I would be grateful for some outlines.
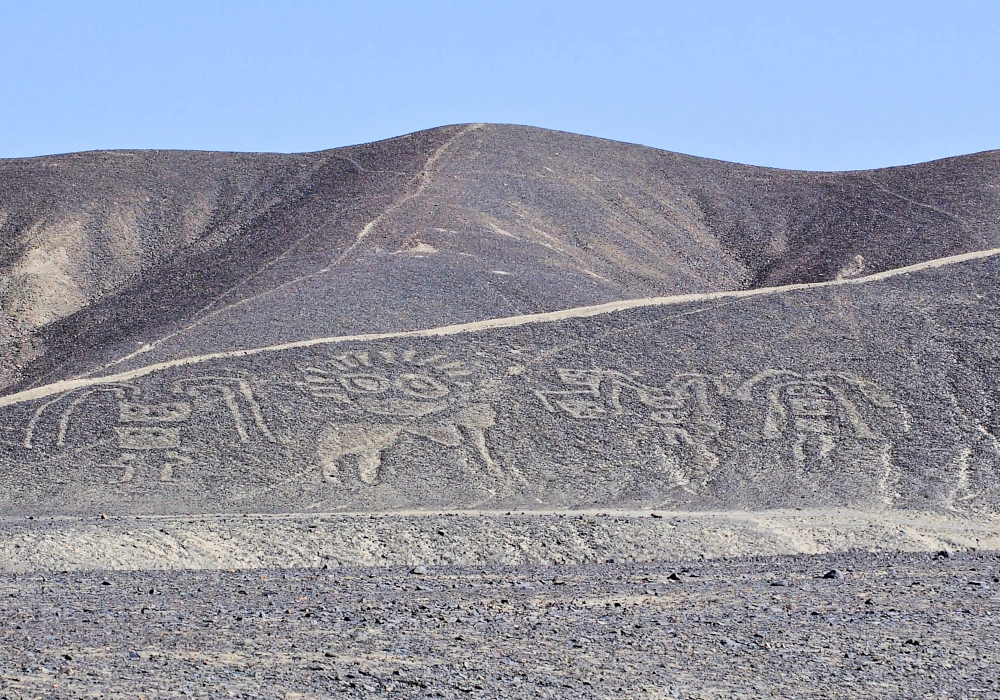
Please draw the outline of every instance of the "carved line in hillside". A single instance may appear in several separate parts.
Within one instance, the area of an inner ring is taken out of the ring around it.
[[[308,232],[297,239],[277,256],[266,263],[263,267],[242,280],[213,299],[194,315],[206,314],[217,304],[234,293],[237,289],[263,274],[279,261],[283,259],[303,241],[312,234]],[[211,313],[201,318],[192,325],[169,334],[151,344],[144,345],[139,349],[87,373],[82,376],[88,376],[119,364],[153,349],[158,345],[184,332],[215,313]],[[328,162],[328,158],[322,158],[314,163],[310,170],[309,179]],[[272,210],[272,205],[267,205],[255,218],[262,217]],[[360,166],[351,159],[336,155],[332,158],[348,161],[361,170]],[[239,211],[240,204],[233,211]]]
[[[278,442],[267,426],[259,406],[248,383],[242,379],[229,377],[205,376],[177,380],[173,388],[173,393],[178,394],[186,393],[193,397],[198,397],[207,389],[218,391],[222,396],[233,418],[238,433],[242,442],[249,442],[249,434],[232,385],[237,388],[244,401],[248,405],[255,424],[268,441],[274,443]]]
[[[1000,247],[941,258],[866,276],[813,283],[805,283],[774,287],[637,299],[558,311],[501,318],[413,331],[318,338],[250,349],[220,352],[171,360],[112,375],[65,380],[0,397],[0,407],[13,405],[61,393],[76,388],[127,381],[166,369],[222,359],[233,359],[271,352],[329,344],[372,341],[401,338],[436,337],[577,318],[583,318],[636,308],[679,304],[733,298],[737,299],[838,286],[867,284],[921,271],[1000,255]]]
[[[181,425],[189,421],[193,414],[191,403],[180,401],[165,403],[140,403],[143,391],[135,385],[120,383],[83,390],[72,390],[44,403],[35,410],[25,429],[24,448],[32,450],[40,449],[39,432],[46,427],[44,433],[48,438],[45,443],[60,449],[67,449],[67,437],[72,418],[95,394],[108,393],[116,400],[118,425],[112,426],[120,452],[112,466],[123,469],[123,475],[114,482],[125,483],[133,480],[137,466],[160,462],[159,482],[175,482],[175,468],[192,464],[194,460],[183,453]],[[267,442],[279,443],[269,428],[248,382],[238,377],[196,376],[176,380],[170,392],[176,396],[186,395],[196,399],[206,396],[206,392],[217,393],[232,420],[239,443],[251,443],[252,429]],[[65,401],[55,422],[45,420],[48,415],[59,410],[58,402]],[[249,411],[251,422],[244,416],[244,409]]]
[[[969,232],[973,228],[963,219],[954,213],[931,204],[915,200],[900,193],[886,187],[869,176],[865,176],[864,179],[877,190],[906,202],[914,206],[932,211],[954,221]]]
[[[606,421],[628,417],[612,429],[614,449],[627,447],[645,455],[646,468],[659,475],[664,483],[694,495],[705,488],[736,445],[731,437],[718,441],[726,430],[773,446],[759,446],[775,466],[787,468],[801,484],[816,484],[851,471],[872,487],[859,490],[891,505],[896,495],[892,490],[898,470],[892,463],[893,436],[910,431],[906,410],[871,381],[838,371],[795,372],[787,369],[765,369],[743,382],[734,377],[681,372],[655,385],[643,383],[636,374],[616,370],[556,367],[552,376],[532,380],[528,387],[547,412],[579,421]],[[478,471],[483,483],[508,489],[514,481],[527,482],[518,468],[493,460],[485,432],[496,428],[496,414],[491,404],[503,398],[488,392],[491,382],[477,376],[474,366],[439,353],[420,356],[415,350],[354,351],[336,354],[298,369],[305,380],[297,385],[323,406],[321,422],[315,429],[315,466],[326,480],[340,485],[353,478],[370,487],[393,481],[397,460],[386,462],[382,455],[408,437],[455,449],[445,461]],[[139,468],[157,470],[160,483],[178,482],[176,470],[193,464],[182,444],[182,426],[195,416],[191,402],[140,403],[141,388],[122,384],[63,393],[63,411],[43,425],[48,444],[66,450],[67,428],[73,414],[91,399],[89,423],[80,423],[94,441],[94,416],[110,417],[105,393],[116,399],[119,455],[110,466],[123,471],[112,483],[132,483]],[[200,423],[221,403],[232,419],[236,437],[215,434],[219,447],[250,443],[253,435],[276,444],[248,382],[240,377],[199,376],[176,379],[168,389],[171,397],[194,397]],[[50,400],[37,409],[26,427],[25,447],[32,449],[43,416],[57,413]],[[955,491],[961,501],[975,499],[960,471]],[[436,461],[443,458],[441,451],[430,446]],[[74,432],[77,443],[87,433]]]
[[[201,314],[206,313],[229,296],[233,295],[236,290],[265,273],[278,262],[284,259],[305,240],[314,234],[311,230],[296,239],[276,257],[266,263],[261,269],[245,278],[231,288],[214,299],[197,313]],[[319,170],[327,165],[330,158],[343,161],[350,163],[359,173],[367,171],[352,158],[339,154],[332,154],[329,158],[322,158],[313,165],[310,172],[310,179]],[[116,364],[123,360],[116,360],[107,366]],[[158,343],[168,338],[162,338]],[[170,334],[169,338],[177,334]]]
[[[416,180],[416,186],[412,193],[404,196],[392,204],[370,222],[364,226],[358,234],[354,243],[350,246],[335,260],[331,262],[331,266],[339,265],[346,259],[383,220],[405,204],[421,195],[429,183],[434,169],[438,161],[457,140],[471,132],[482,128],[486,124],[478,123],[469,125],[450,138],[435,151],[426,162]]]
[[[375,218],[363,227],[352,244],[337,258],[318,271],[295,278],[263,292],[237,301],[205,314],[186,326],[151,343],[146,344],[138,350],[105,365],[97,371],[109,368],[155,349],[163,343],[198,327],[227,311],[273,294],[283,289],[331,272],[332,268],[341,264],[385,218],[405,204],[421,195],[429,183],[433,168],[441,157],[457,139],[484,126],[484,124],[471,124],[450,138],[431,155],[416,178],[416,186],[413,192],[393,202]],[[264,269],[271,267],[273,263],[285,257],[303,239],[300,239],[274,260],[268,263]],[[220,300],[232,292],[234,287],[204,308],[201,313],[205,312]],[[245,284],[247,280],[243,280],[237,287]],[[262,270],[251,277],[259,275]]]
[[[897,424],[902,432],[909,432],[910,422],[906,409],[880,390],[874,383],[846,373],[823,371],[801,374],[785,370],[765,370],[743,384],[736,390],[736,398],[747,404],[764,390],[768,405],[761,433],[765,440],[791,439],[791,462],[800,473],[816,473],[835,467],[833,460],[835,452],[850,442],[875,444],[875,490],[884,505],[891,505],[897,495],[891,487],[900,470],[892,463],[893,442],[862,417],[859,404],[865,401],[870,407],[892,412],[892,422]]]
[[[141,425],[121,429],[120,434],[134,437],[143,433],[145,424],[167,422],[178,422],[187,420],[191,413],[191,405],[183,402],[156,404],[142,404],[137,402],[143,391],[139,387],[125,383],[114,383],[87,390],[70,390],[43,404],[35,410],[25,429],[23,445],[27,449],[35,449],[39,425],[47,411],[63,399],[71,398],[59,415],[53,444],[57,447],[64,447],[70,421],[73,415],[93,394],[110,393],[118,400],[119,422]],[[171,393],[199,398],[207,390],[217,391],[233,419],[234,425],[241,442],[250,442],[250,435],[247,422],[240,407],[240,401],[247,406],[255,426],[268,442],[279,443],[265,421],[259,405],[248,382],[240,378],[215,376],[196,376],[177,380],[173,386]]]
[[[140,391],[137,387],[122,383],[115,383],[101,386],[92,390],[80,392],[63,410],[59,417],[55,442],[56,446],[63,446],[65,442],[69,421],[72,415],[83,401],[90,396],[99,392],[110,392],[122,401],[126,396],[133,398],[138,396]],[[33,414],[25,430],[24,448],[33,449],[34,445],[35,432],[43,415],[48,408],[63,399],[66,395],[60,395],[55,399],[39,406]]]
[[[557,375],[563,387],[555,390],[535,389],[534,393],[550,413],[565,412],[575,419],[598,420],[629,414],[628,399],[636,399],[643,408],[645,425],[639,428],[631,439],[652,448],[655,458],[654,463],[670,485],[692,494],[707,484],[720,463],[720,457],[711,449],[710,442],[723,426],[716,420],[709,398],[709,386],[713,384],[717,393],[723,393],[723,388],[716,377],[697,373],[686,373],[674,376],[665,386],[650,386],[639,382],[636,378],[614,370],[557,368]]]

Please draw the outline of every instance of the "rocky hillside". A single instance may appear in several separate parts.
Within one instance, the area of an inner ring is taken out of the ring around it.
[[[990,152],[913,166],[852,173],[795,172],[731,164],[582,136],[518,126],[460,124],[372,144],[294,155],[140,151],[99,152],[0,161],[0,389],[7,392],[78,375],[119,371],[188,356],[350,334],[412,330],[635,298],[763,287],[865,275],[939,257],[1000,246],[1000,152]]]

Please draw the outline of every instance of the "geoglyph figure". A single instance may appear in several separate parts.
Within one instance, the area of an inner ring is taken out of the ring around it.
[[[793,454],[797,462],[804,463],[810,454],[824,459],[833,451],[839,439],[846,437],[865,440],[881,440],[886,439],[865,421],[855,401],[862,400],[880,409],[901,409],[898,405],[873,384],[847,374],[828,372],[812,372],[804,375],[786,370],[765,370],[741,385],[735,395],[743,402],[752,402],[756,396],[764,395],[768,401],[762,429],[762,437],[767,440],[777,440],[791,435],[793,442]]]
[[[636,413],[648,424],[635,435],[638,442],[651,442],[656,456],[657,468],[673,485],[691,492],[705,485],[720,461],[705,443],[720,430],[709,402],[709,388],[715,388],[716,380],[706,375],[692,373],[674,376],[665,386],[651,386],[638,382],[636,378],[615,370],[557,368],[557,375],[564,388],[533,390],[546,409],[554,413],[564,413],[579,420],[603,420]]]
[[[490,454],[484,431],[494,426],[496,414],[489,404],[475,398],[471,372],[464,363],[439,355],[421,358],[413,351],[401,352],[383,351],[376,354],[365,352],[344,353],[316,366],[302,368],[305,380],[302,385],[315,397],[331,401],[343,410],[359,410],[365,418],[363,422],[333,422],[326,425],[318,438],[317,451],[324,476],[330,481],[339,481],[347,467],[346,457],[356,457],[358,479],[368,485],[374,485],[386,480],[383,453],[396,445],[406,435],[418,437],[444,447],[463,448],[465,456],[492,477],[502,478],[503,473]]]
[[[157,465],[159,482],[175,481],[176,468],[192,464],[192,458],[183,453],[181,426],[192,418],[192,403],[184,401],[157,403],[141,402],[142,391],[134,385],[116,382],[62,394],[38,407],[26,427],[24,445],[28,449],[37,449],[40,431],[50,435],[47,416],[58,415],[53,436],[44,442],[62,450],[70,447],[69,433],[73,418],[86,408],[94,409],[96,400],[108,396],[117,400],[117,422],[114,431],[119,453],[113,466],[122,470],[122,476],[112,483],[126,483],[134,480],[138,466]],[[172,389],[173,395],[197,398],[207,394],[218,394],[231,417],[237,438],[247,444],[253,436],[273,443],[277,441],[267,425],[248,382],[240,377],[198,376],[177,380]],[[252,422],[247,422],[247,412]]]
[[[904,408],[870,382],[846,373],[821,371],[802,374],[786,370],[765,370],[744,383],[736,391],[736,398],[746,403],[764,401],[764,417],[759,436],[766,441],[788,441],[792,467],[808,479],[823,478],[837,471],[833,469],[839,451],[843,453],[838,462],[839,467],[854,472],[854,479],[861,478],[872,483],[883,503],[890,504],[895,496],[891,487],[894,471],[891,459],[892,441],[880,429],[896,422],[904,433],[908,430],[908,415]]]

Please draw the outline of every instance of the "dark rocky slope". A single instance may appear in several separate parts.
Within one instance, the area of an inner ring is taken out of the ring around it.
[[[998,254],[893,275],[753,294],[739,291],[686,302],[657,303],[593,315],[585,311],[419,334],[301,343],[249,353],[210,355],[78,383],[62,383],[0,399],[2,437],[0,503],[8,514],[366,511],[437,509],[661,508],[675,510],[757,510],[800,507],[996,514],[1000,498],[996,365],[1000,352]]]
[[[712,161],[638,146],[525,127],[477,125],[445,127],[373,144],[295,155],[173,152],[103,152],[0,161],[0,386],[10,391],[111,366],[116,371],[183,356],[352,333],[391,332],[641,297],[757,287],[865,274],[960,252],[1000,246],[1000,153],[991,152],[899,168],[850,173],[791,172]]]

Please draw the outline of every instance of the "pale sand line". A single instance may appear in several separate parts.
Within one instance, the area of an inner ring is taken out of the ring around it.
[[[543,313],[514,316],[412,331],[353,335],[312,339],[250,349],[219,352],[167,361],[112,375],[64,380],[0,397],[0,407],[31,401],[79,388],[107,383],[124,382],[162,370],[221,359],[240,358],[268,352],[310,347],[317,345],[370,341],[401,338],[434,337],[601,315],[634,308],[671,305],[720,299],[742,298],[838,286],[867,284],[929,269],[1000,255],[1000,247],[941,258],[874,274],[855,278],[743,290],[726,291],[634,299]]]
[[[381,222],[408,202],[420,196],[429,184],[434,167],[447,150],[459,139],[467,134],[485,127],[486,123],[475,123],[467,126],[450,138],[436,150],[426,162],[417,179],[417,185],[412,193],[401,198],[390,205],[365,226],[358,234],[355,242],[344,251],[331,265],[337,265],[343,262],[350,253],[354,251]]]
[[[290,520],[268,519],[249,523],[239,515],[223,521],[193,517],[167,525],[163,522],[95,521],[55,525],[35,522],[28,528],[0,529],[0,572],[9,573],[48,570],[246,569],[331,566],[472,565],[536,565],[605,562],[609,556],[621,561],[664,561],[763,555],[816,554],[851,550],[874,551],[1000,550],[1000,523],[995,519],[979,522],[942,515],[897,511],[883,513],[766,511],[759,514],[674,513],[659,520],[648,517],[560,518],[464,517],[368,517]],[[439,536],[443,525],[449,537]]]
[[[598,516],[632,518],[697,519],[758,520],[841,521],[870,521],[882,523],[918,524],[933,523],[940,527],[1000,529],[1000,517],[978,516],[976,521],[964,515],[929,511],[901,510],[870,511],[847,508],[784,508],[755,511],[733,510],[686,511],[657,508],[622,508],[610,506],[578,509],[554,508],[543,509],[509,508],[492,510],[460,508],[446,509],[408,509],[377,511],[304,511],[268,513],[254,512],[175,513],[169,514],[111,514],[107,519],[77,515],[32,516],[33,521],[26,521],[25,516],[1,516],[0,523],[31,522],[41,525],[58,522],[83,523],[104,522],[192,520],[249,520],[254,521],[337,519],[473,517],[478,518],[571,518],[585,516]]]

